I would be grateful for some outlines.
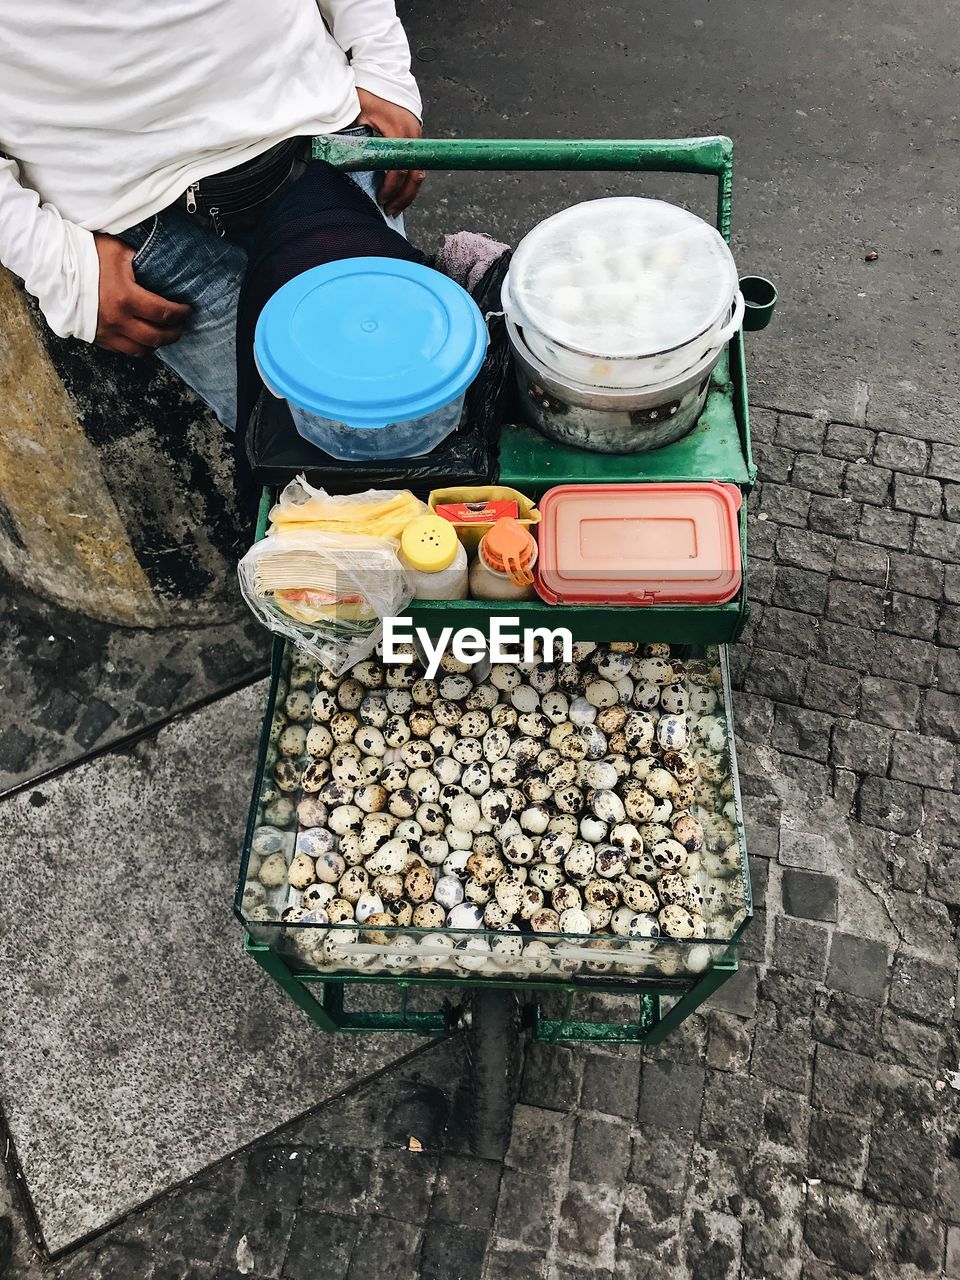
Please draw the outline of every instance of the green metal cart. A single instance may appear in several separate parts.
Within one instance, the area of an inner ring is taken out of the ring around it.
[[[329,1031],[405,1031],[439,1037],[465,1027],[474,1080],[474,1146],[480,1154],[496,1154],[507,1140],[512,1082],[516,1080],[520,1025],[539,1041],[654,1044],[662,1040],[737,971],[737,943],[753,914],[733,739],[726,645],[739,637],[748,616],[745,503],[739,515],[744,582],[736,599],[718,606],[570,607],[534,602],[509,605],[474,600],[413,603],[408,610],[414,624],[435,633],[448,624],[486,629],[492,614],[519,616],[521,626],[566,626],[578,640],[666,642],[700,654],[704,645],[718,646],[739,855],[736,926],[725,938],[705,939],[709,959],[698,972],[685,963],[690,944],[660,938],[661,961],[628,976],[606,975],[586,951],[559,975],[454,975],[426,972],[319,972],[299,962],[287,941],[294,926],[249,923],[242,906],[252,844],[262,816],[270,730],[289,659],[282,641],[274,644],[271,680],[235,909],[247,929],[246,951],[322,1029]],[[745,494],[754,481],[742,334],[737,334],[715,368],[703,414],[694,430],[676,443],[643,455],[598,455],[557,444],[524,425],[505,425],[500,438],[500,481],[536,498],[558,483],[643,481],[714,480],[736,484]],[[313,154],[343,170],[435,169],[458,170],[560,170],[691,173],[711,176],[717,183],[716,227],[729,240],[734,149],[729,138],[652,141],[315,140]],[[577,1002],[596,994],[630,997],[634,1013],[623,1021],[591,1021],[579,1016]],[[392,989],[376,1008],[369,1008],[369,992],[380,983]],[[264,532],[272,496],[264,493],[257,536]],[[368,994],[363,1007],[349,1007],[360,990]],[[422,936],[432,931],[407,928],[395,932]],[[425,1008],[424,991],[437,999]]]

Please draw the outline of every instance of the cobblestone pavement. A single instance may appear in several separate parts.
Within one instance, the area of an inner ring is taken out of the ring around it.
[[[733,649],[740,761],[757,911],[743,948],[741,973],[659,1050],[610,1052],[541,1046],[529,1048],[511,1148],[504,1165],[470,1158],[463,1150],[462,1046],[458,1040],[432,1048],[358,1093],[302,1121],[131,1218],[50,1269],[64,1280],[220,1280],[237,1275],[288,1280],[341,1280],[361,1275],[432,1280],[599,1280],[639,1276],[709,1280],[960,1277],[960,1081],[956,937],[960,899],[960,447],[944,442],[941,422],[840,424],[798,414],[756,410],[753,425],[762,481],[751,497],[750,562],[754,614],[744,641]],[[23,1220],[11,1209],[0,1221],[0,1276],[34,1277]]]

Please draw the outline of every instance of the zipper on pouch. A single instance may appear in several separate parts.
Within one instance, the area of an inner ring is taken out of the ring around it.
[[[199,185],[197,182],[188,186],[186,193],[186,208],[189,213],[195,213],[197,209],[197,204],[196,195]]]
[[[209,211],[209,217],[216,235],[220,238],[223,238],[225,234],[225,229],[219,218],[220,211],[219,207],[211,207]]]

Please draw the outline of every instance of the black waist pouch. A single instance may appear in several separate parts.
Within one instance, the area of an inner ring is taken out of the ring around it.
[[[206,217],[217,216],[228,218],[232,215],[257,209],[273,197],[293,175],[294,169],[303,152],[307,140],[295,137],[284,141],[251,160],[230,170],[208,176],[191,185],[179,202],[189,212]]]

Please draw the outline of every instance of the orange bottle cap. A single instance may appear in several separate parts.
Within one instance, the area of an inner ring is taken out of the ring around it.
[[[536,555],[536,544],[532,536],[516,519],[505,517],[497,521],[480,541],[479,554],[487,566],[493,571],[506,574],[516,586],[528,586],[534,581],[530,568]]]

